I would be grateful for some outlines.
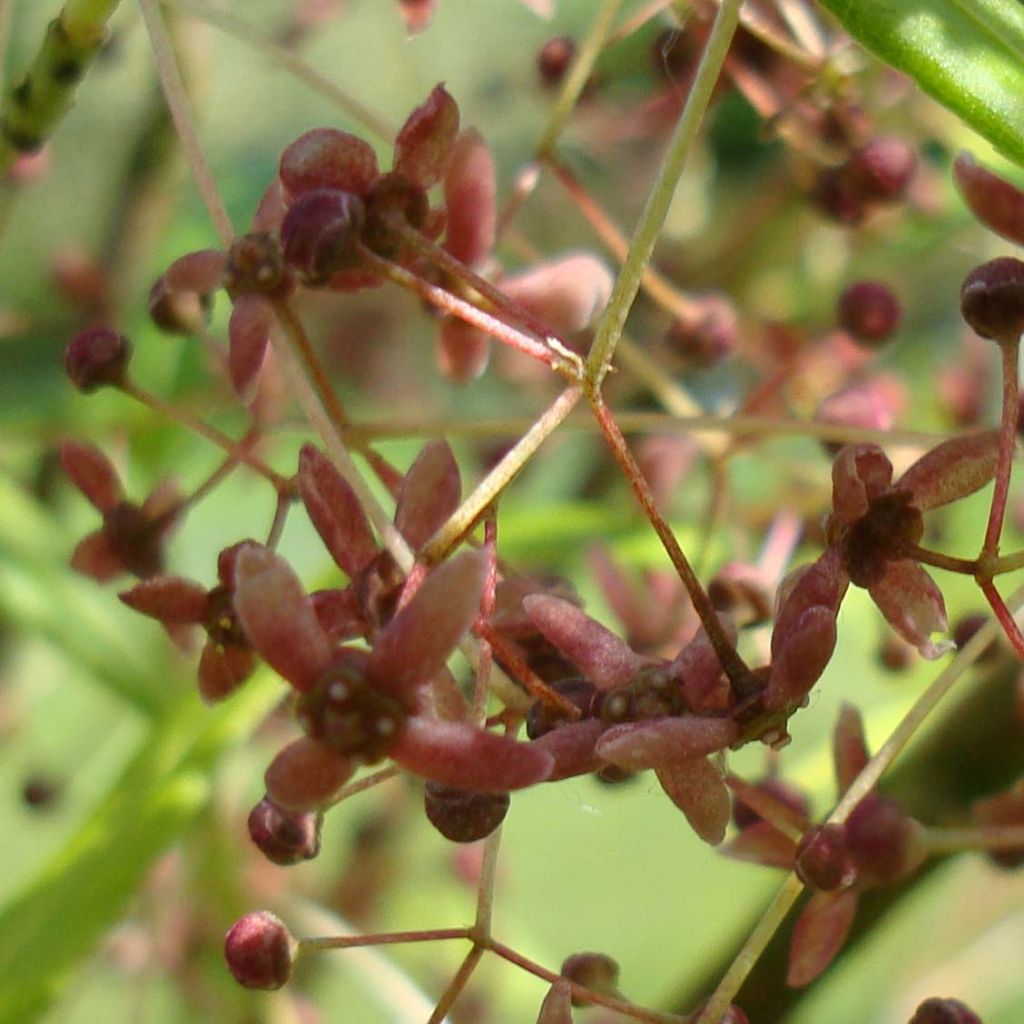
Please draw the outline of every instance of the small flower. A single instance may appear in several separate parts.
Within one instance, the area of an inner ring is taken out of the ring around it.
[[[106,386],[119,386],[124,379],[132,353],[132,346],[128,339],[110,328],[97,327],[79,333],[69,344],[65,354],[65,369],[73,385],[85,394]]]
[[[64,469],[74,485],[103,517],[102,527],[80,540],[70,559],[71,568],[102,583],[127,572],[143,579],[158,575],[163,565],[163,541],[175,522],[180,509],[180,502],[176,490],[169,485],[160,485],[139,505],[126,500],[114,467],[102,452],[92,445],[76,442],[65,442],[60,448],[60,458]]]

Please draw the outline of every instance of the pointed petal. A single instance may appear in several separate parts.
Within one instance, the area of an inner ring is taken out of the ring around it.
[[[275,177],[264,191],[251,222],[250,231],[254,233],[259,233],[279,230],[287,208],[285,192],[280,177]]]
[[[395,525],[414,550],[418,550],[447,520],[458,507],[461,497],[461,483],[459,469],[452,451],[446,440],[435,440],[425,446],[411,465],[400,487],[395,515]]]
[[[570,602],[544,594],[533,594],[523,598],[523,606],[530,618],[547,639],[578,667],[583,675],[599,689],[607,690],[626,683],[634,678],[641,668],[655,661],[635,653],[627,644]]]
[[[722,698],[730,692],[727,680],[723,683],[723,671],[717,655],[705,631],[701,628],[690,643],[683,647],[671,663],[669,674],[680,681],[688,706],[695,711],[723,707]],[[719,620],[727,636],[735,641],[735,627],[728,616],[720,616]]]
[[[190,292],[202,295],[213,292],[220,288],[227,261],[226,254],[219,250],[203,250],[184,255],[171,263],[164,275],[164,282],[167,289],[173,291]]]
[[[482,137],[475,129],[468,129],[459,136],[452,153],[451,162],[444,179],[444,191],[447,220],[444,246],[450,254],[471,268],[476,268],[487,260],[494,243],[496,220],[495,196],[496,192],[495,166],[490,151]]]
[[[127,572],[118,553],[113,546],[107,533],[101,530],[88,535],[79,542],[71,556],[69,564],[72,569],[99,582],[106,582]]]
[[[597,719],[587,719],[567,724],[552,730],[532,741],[532,745],[549,754],[553,760],[553,766],[547,781],[555,781],[597,771],[602,765],[602,759],[597,756],[595,748],[598,740],[607,727],[605,723]]]
[[[331,659],[331,648],[300,582],[287,562],[269,549],[253,544],[238,553],[235,570],[236,588],[234,603],[239,620],[254,649],[284,678],[302,693],[312,689]]]
[[[808,902],[796,923],[790,948],[787,984],[792,987],[801,987],[808,984],[820,975],[832,961],[844,943],[854,920],[858,898],[856,891],[847,890],[838,892],[822,892],[814,894]]]
[[[490,358],[490,339],[488,335],[474,326],[454,317],[444,317],[439,324],[437,359],[439,368],[446,377],[456,383],[467,383],[480,377],[486,368]]]
[[[572,1017],[572,990],[568,979],[562,978],[553,983],[546,995],[540,1009],[536,1024],[573,1024]]]
[[[608,728],[597,743],[596,752],[601,758],[627,770],[638,771],[701,757],[729,746],[737,737],[737,726],[729,719],[685,716],[660,718],[617,725]]]
[[[447,659],[478,614],[485,570],[484,553],[465,552],[430,572],[412,599],[380,632],[371,652],[367,672],[377,688],[387,695],[402,699],[410,688],[428,681],[443,668]]]
[[[272,313],[265,299],[257,294],[241,295],[235,300],[229,320],[229,367],[232,384],[237,394],[244,399],[248,398],[253,389],[267,349],[272,317]]]
[[[437,9],[439,0],[399,0],[400,9],[407,32],[411,35],[423,31],[430,23]]]
[[[720,853],[735,860],[777,868],[792,869],[795,863],[796,844],[767,821],[760,821],[743,829],[719,849]]]
[[[869,502],[887,491],[891,485],[893,469],[890,461],[877,445],[845,445],[837,455],[833,463],[832,473],[833,489],[833,508],[838,519],[844,523],[851,523],[863,516],[867,511]]]
[[[549,325],[555,334],[573,334],[588,326],[606,305],[611,293],[613,278],[604,263],[588,253],[573,253],[552,261],[540,264],[526,272],[503,280],[500,287],[511,298]]]
[[[656,774],[663,789],[675,805],[683,812],[691,826],[700,838],[712,845],[718,845],[724,837],[730,814],[730,802],[728,790],[716,765],[708,757],[678,762],[658,768]]]
[[[414,110],[399,131],[395,144],[394,171],[420,188],[429,188],[441,180],[451,158],[459,127],[459,110],[455,100],[441,84],[437,84],[425,102]]]
[[[298,478],[300,494],[309,517],[335,562],[352,579],[378,554],[378,548],[367,518],[355,493],[328,458],[311,444],[305,444],[300,452]]]
[[[980,433],[956,437],[933,448],[914,463],[897,482],[896,486],[901,490],[907,490],[913,495],[912,504],[923,512],[944,505],[975,492],[988,484],[994,477],[998,453],[999,433],[996,429]]]
[[[870,758],[865,739],[861,714],[855,706],[844,702],[841,706],[833,734],[833,760],[838,792],[840,796],[844,794]]]
[[[300,737],[280,750],[265,772],[264,780],[268,797],[278,806],[291,811],[303,811],[312,810],[331,798],[342,785],[354,774],[356,766],[351,760],[332,749],[308,737]]]
[[[225,698],[242,684],[252,673],[256,667],[257,657],[250,648],[233,645],[221,645],[208,641],[202,649],[198,670],[198,687],[201,697],[208,703],[213,703]]]
[[[960,152],[953,163],[953,176],[960,193],[976,218],[1000,236],[1019,245],[1024,245],[1024,193],[1017,187],[976,162],[969,153]]]
[[[203,623],[207,613],[207,591],[200,584],[176,576],[162,576],[142,582],[118,595],[121,601],[134,610],[165,623]]]
[[[367,142],[346,132],[323,126],[304,133],[284,150],[280,159],[279,176],[287,194],[292,197],[316,189],[331,189],[352,193],[359,196],[365,195],[380,175],[376,154]]]
[[[105,513],[117,506],[124,498],[123,490],[116,472],[110,460],[95,446],[81,442],[67,441],[60,446],[60,458],[62,466],[74,485],[98,511]]]
[[[935,659],[953,648],[951,641],[936,644],[930,640],[932,632],[944,632],[949,628],[942,593],[929,575],[919,564],[907,559],[902,559],[888,564],[881,579],[869,589],[870,595],[891,626],[905,639],[916,646],[924,658]]]
[[[341,589],[331,589],[314,592],[310,596],[317,618],[324,632],[332,644],[366,635],[369,629],[357,596],[353,588],[349,586]]]
[[[533,785],[548,778],[553,764],[552,756],[532,743],[518,742],[509,737],[488,732],[467,722],[449,722],[417,716],[408,719],[391,753],[394,760],[408,770],[434,782],[487,792],[505,792]]]

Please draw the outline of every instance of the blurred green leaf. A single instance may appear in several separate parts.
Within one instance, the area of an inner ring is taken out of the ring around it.
[[[856,0],[821,0],[854,38],[889,64],[910,76],[919,86],[1019,164],[1024,165],[1024,8],[1018,0],[891,0],[887,2]]]

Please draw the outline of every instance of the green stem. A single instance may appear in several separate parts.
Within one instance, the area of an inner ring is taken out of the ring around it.
[[[1002,412],[999,447],[994,490],[984,542],[979,561],[996,556],[1004,519],[1015,447],[1018,415],[1018,395],[1019,347],[1017,339],[1000,344],[1002,359]]]
[[[899,552],[902,556],[924,564],[954,572],[971,576],[975,576],[978,570],[978,561],[963,559],[930,550],[915,544],[906,543],[900,546]]]
[[[696,136],[736,28],[742,0],[722,0],[685,105],[655,183],[649,195],[607,308],[599,324],[586,366],[587,378],[598,388],[608,370],[628,314],[639,288],[645,269],[649,263],[688,153]]]

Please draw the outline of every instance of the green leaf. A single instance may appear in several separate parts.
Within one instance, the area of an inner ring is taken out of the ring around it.
[[[184,834],[208,802],[214,761],[228,748],[245,739],[281,696],[280,681],[266,673],[251,680],[234,698],[210,710],[191,695],[156,724],[142,748],[100,807],[90,816],[69,843],[42,871],[33,884],[0,914],[0,976],[9,982],[0,987],[0,1024],[23,1024],[36,1018],[53,1003],[81,960],[123,913],[155,858]]]
[[[1016,0],[821,0],[853,37],[887,63],[910,76],[924,90],[1016,162],[1024,166],[1024,5]]]

